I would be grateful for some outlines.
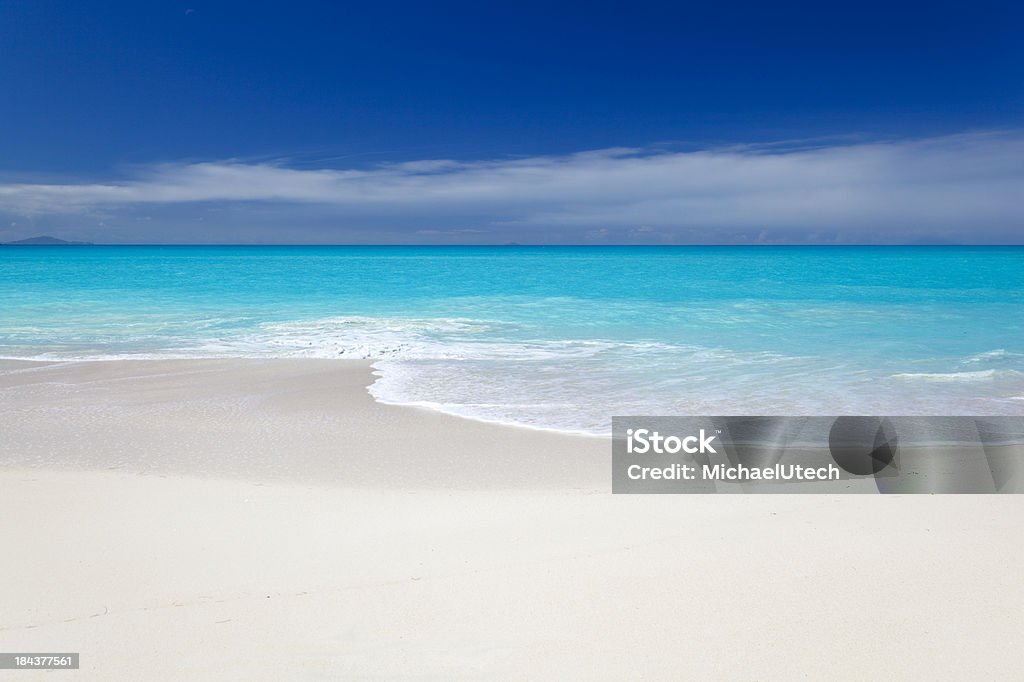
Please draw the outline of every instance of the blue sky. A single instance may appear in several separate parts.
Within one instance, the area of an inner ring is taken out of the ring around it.
[[[44,233],[103,242],[464,243],[1024,242],[1024,213],[1016,199],[1024,192],[1024,56],[1021,13],[1011,2],[850,3],[520,2],[72,2],[6,0],[0,11],[0,241]]]

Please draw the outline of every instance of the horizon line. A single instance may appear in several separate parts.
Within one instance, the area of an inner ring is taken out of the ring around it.
[[[674,244],[652,243],[551,243],[512,243],[508,244],[476,243],[447,244],[443,243],[339,243],[225,242],[210,243],[192,242],[93,242],[67,243],[21,243],[17,242],[0,242],[0,247],[88,247],[92,246],[109,247],[302,247],[312,248],[327,247],[405,248],[414,247],[437,248],[652,248],[737,247],[744,248],[755,247],[762,248],[783,247],[834,248],[855,247],[894,248],[917,247],[940,248],[961,248],[968,247],[987,248],[1024,247],[1024,242],[994,243],[945,242],[941,243],[881,243],[873,242],[825,243],[791,242],[767,243],[750,242],[746,243],[682,243]]]

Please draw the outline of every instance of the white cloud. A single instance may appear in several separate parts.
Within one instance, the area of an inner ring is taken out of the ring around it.
[[[209,204],[230,208],[237,223],[261,204],[295,208],[294,221],[320,225],[312,233],[344,233],[347,226],[367,226],[414,235],[497,234],[543,241],[555,231],[560,239],[695,241],[765,240],[774,241],[832,240],[849,241],[895,240],[1024,241],[1024,132],[969,133],[921,140],[793,148],[747,146],[686,152],[664,152],[619,148],[567,155],[468,162],[433,160],[388,164],[366,169],[299,170],[279,165],[226,162],[153,165],[128,178],[104,182],[0,184],[0,211],[11,216],[83,215],[100,210],[108,222],[139,207],[163,207],[168,216],[192,216]],[[159,232],[139,233],[140,240],[161,240]]]

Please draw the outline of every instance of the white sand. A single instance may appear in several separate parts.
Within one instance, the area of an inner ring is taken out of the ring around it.
[[[377,405],[364,393],[371,376],[365,362],[238,360],[52,364],[0,362],[0,651],[81,651],[82,671],[44,673],[0,672],[0,679],[212,679],[379,678],[928,679],[1021,679],[1018,651],[1024,643],[1023,498],[1016,496],[611,496],[608,442],[477,423],[410,408]]]

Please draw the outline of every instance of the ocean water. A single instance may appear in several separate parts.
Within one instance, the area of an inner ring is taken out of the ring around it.
[[[83,359],[175,357],[300,357],[373,359],[377,378],[370,391],[380,401],[424,406],[468,417],[567,431],[608,433],[611,415],[846,414],[1024,414],[1024,247],[135,247],[0,247],[0,357]]]

